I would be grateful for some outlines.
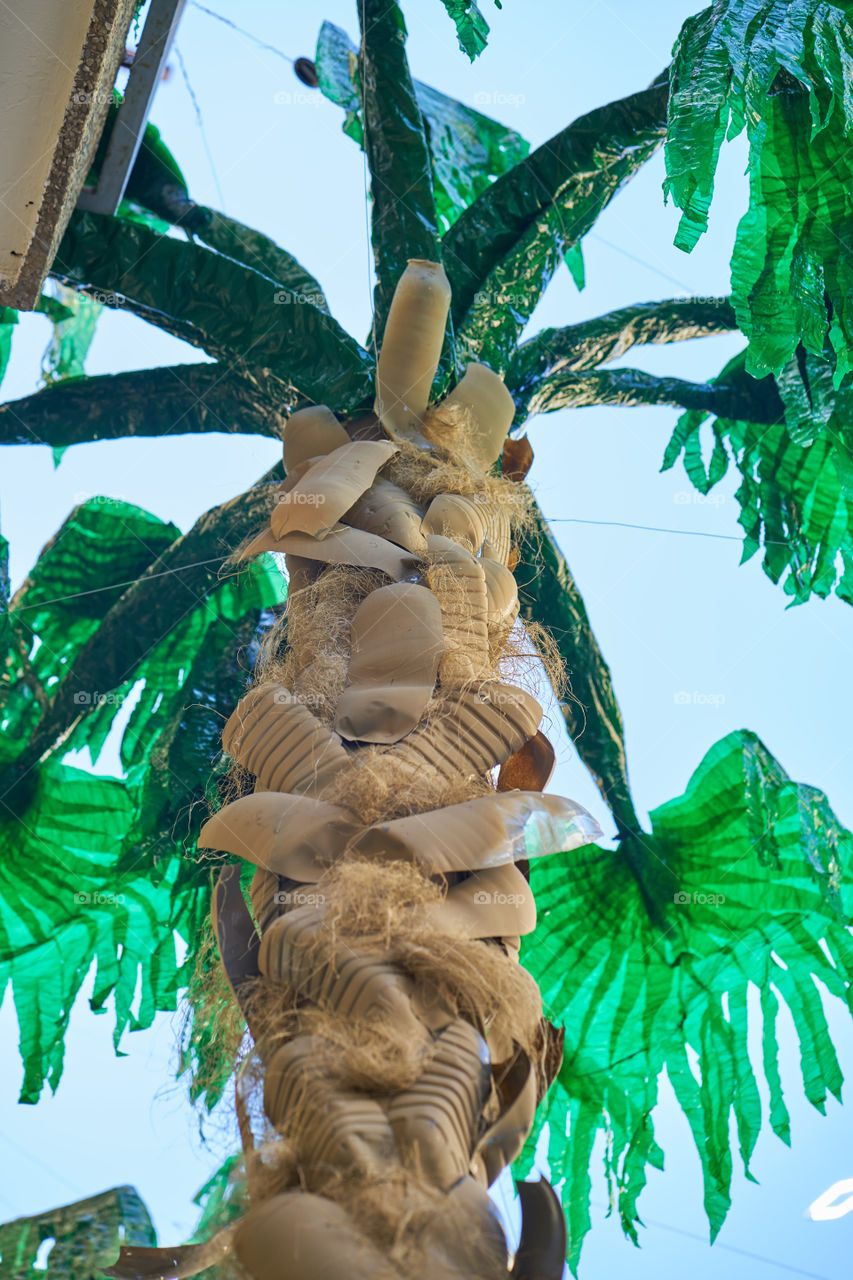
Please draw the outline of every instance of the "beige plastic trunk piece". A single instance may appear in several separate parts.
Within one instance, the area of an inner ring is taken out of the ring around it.
[[[460,933],[471,938],[525,936],[536,928],[536,909],[533,895],[525,878],[513,862],[479,871],[449,889],[445,898],[430,914],[436,926],[450,933]]]
[[[350,442],[350,437],[328,406],[318,405],[299,410],[291,415],[286,422],[283,431],[283,459],[285,471],[288,477],[298,467],[310,459],[325,455]]]
[[[481,1184],[472,1175],[467,1175],[446,1193],[447,1202],[453,1224],[458,1232],[457,1222],[461,1219],[463,1231],[467,1240],[476,1237],[487,1264],[476,1271],[476,1275],[500,1276],[508,1265],[507,1241],[494,1203]],[[424,1269],[424,1274],[431,1280],[460,1280],[460,1268],[454,1249],[455,1240],[449,1229],[448,1215],[435,1214],[420,1240],[429,1263]],[[525,1280],[540,1280],[531,1276]]]
[[[533,1123],[537,1102],[537,1086],[536,1073],[528,1056],[520,1051],[497,1091],[505,1104],[497,1120],[487,1129],[478,1142],[472,1170],[487,1185],[491,1185],[502,1171],[519,1155]]]
[[[419,557],[425,556],[427,545],[421,526],[424,512],[404,489],[382,476],[377,476],[372,485],[342,517],[343,523],[386,539]]]
[[[588,812],[574,802],[561,797],[530,792],[511,791],[489,795],[438,809],[376,824],[354,839],[350,847],[370,857],[415,861],[431,874],[455,871],[474,871],[572,849],[601,837],[601,829]],[[515,927],[506,928],[507,935],[521,932]]]
[[[236,1226],[235,1253],[252,1280],[402,1280],[400,1271],[361,1233],[344,1209],[327,1198],[295,1190],[275,1196],[253,1207]]]
[[[469,551],[441,535],[428,535],[430,568],[427,573],[428,584],[437,596],[441,607],[445,645],[445,652],[438,667],[441,686],[452,689],[487,677],[490,667],[487,618],[487,596],[485,576],[482,566]]]
[[[275,873],[303,881],[316,880],[317,861],[330,863],[342,854],[356,827],[348,810],[312,798],[270,791],[245,796],[224,807],[201,828],[199,846],[231,853]]]
[[[414,732],[394,750],[395,761],[416,774],[425,769],[436,772],[450,783],[473,776],[482,776],[517,752],[536,731],[542,716],[542,709],[536,701],[521,688],[488,680],[475,689],[462,692],[448,706],[447,713]]]
[[[519,613],[519,600],[517,586],[514,576],[504,565],[484,556],[480,562],[485,577],[487,597],[487,621],[489,628],[512,627]]]
[[[428,588],[408,583],[400,583],[373,590],[358,606],[351,625],[352,650],[347,683],[338,701],[335,728],[342,738],[353,741],[387,744],[396,742],[414,729],[422,717],[432,696],[444,644],[441,609],[435,595]]]
[[[437,407],[442,416],[453,422],[469,420],[473,428],[471,444],[472,450],[486,472],[501,454],[506,436],[515,415],[515,404],[502,379],[484,364],[470,363],[457,385]]]
[[[381,956],[354,951],[346,944],[317,946],[317,938],[321,921],[315,908],[302,907],[281,916],[266,930],[259,953],[259,967],[266,976],[283,982],[318,1006],[334,1012],[343,1019],[368,1020],[378,1017],[386,1018],[409,1042],[424,1039],[425,1027],[413,1013],[411,1001],[415,985],[397,967]],[[442,1012],[436,1012],[436,1026],[446,1025],[447,1017]]]
[[[412,258],[397,284],[389,311],[378,361],[375,411],[391,437],[418,438],[441,353],[450,301],[450,286],[441,264]]]
[[[486,535],[487,511],[484,505],[470,498],[455,494],[439,494],[431,502],[423,519],[422,528],[425,535],[440,535],[462,546],[474,556],[478,553]]]
[[[321,540],[304,533],[291,533],[277,539],[270,529],[266,529],[252,539],[240,555],[240,560],[248,560],[264,552],[279,552],[326,564],[341,564],[380,570],[395,580],[411,579],[416,575],[420,561],[418,557],[402,550],[384,538],[343,525],[338,525]]]
[[[485,538],[482,550],[482,556],[504,565],[508,565],[511,549],[511,527],[509,515],[505,507],[493,502],[487,509]]]
[[[264,1083],[264,1109],[272,1124],[294,1143],[301,1174],[309,1189],[314,1190],[331,1180],[357,1173],[375,1174],[395,1156],[394,1135],[383,1107],[365,1094],[339,1088],[316,1067],[321,1062],[325,1043],[316,1037],[302,1035],[280,1047],[266,1064]]]
[[[438,1038],[424,1070],[415,1085],[393,1097],[387,1110],[402,1163],[442,1190],[447,1190],[468,1173],[480,1115],[489,1093],[490,1081],[490,1061],[486,1043],[470,1023],[458,1018]]]
[[[281,906],[277,899],[280,887],[280,877],[264,868],[257,867],[253,875],[250,887],[250,897],[253,913],[262,934],[281,911]]]
[[[544,791],[553,772],[555,764],[555,751],[548,738],[540,730],[524,744],[522,748],[502,764],[498,776],[497,791],[519,790],[526,791]]]
[[[317,793],[347,763],[348,755],[338,736],[318,720],[305,705],[280,684],[269,682],[254,688],[242,698],[224,726],[222,737],[224,749],[235,761],[255,775],[262,786],[270,790],[297,793]]]
[[[327,455],[312,461],[293,486],[280,493],[270,521],[272,532],[278,539],[291,532],[301,532],[323,539],[335,526],[340,518],[372,484],[378,472],[398,450],[392,443],[376,441],[347,442]]]

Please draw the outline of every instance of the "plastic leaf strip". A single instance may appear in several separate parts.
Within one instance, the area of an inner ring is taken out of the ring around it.
[[[528,144],[519,134],[500,123],[415,79],[412,85],[418,106],[425,123],[430,154],[436,212],[440,229],[446,231],[470,203],[488,187],[493,180],[528,154]],[[361,145],[363,139],[360,98],[356,86],[356,47],[342,29],[326,21],[320,29],[315,57],[320,89],[324,95],[345,109],[348,115],[343,129]]]
[[[667,86],[662,80],[643,91],[590,112],[562,130],[490,186],[453,225],[442,241],[443,260],[453,291],[452,318],[458,334],[462,359],[481,360],[500,373],[506,368],[519,335],[565,253],[578,243],[619,189],[656,151],[664,140]]]
[[[112,290],[117,279],[122,283],[122,305],[169,332],[233,364],[236,358],[272,371],[306,397],[319,402],[331,400],[345,408],[356,408],[372,393],[373,363],[367,353],[325,312],[277,285],[264,275],[211,250],[158,235],[144,227],[95,214],[75,212],[70,221],[53,266],[53,274],[91,288]]]

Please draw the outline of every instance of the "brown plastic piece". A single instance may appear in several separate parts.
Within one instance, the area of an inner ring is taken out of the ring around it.
[[[471,451],[486,471],[497,459],[501,453],[507,433],[515,415],[515,404],[502,379],[485,365],[471,362],[457,385],[437,407],[441,415],[453,423],[460,419],[468,421],[472,428]]]
[[[532,932],[536,926],[536,909],[533,895],[525,878],[512,862],[476,872],[449,889],[445,898],[430,914],[437,927],[472,938],[515,936],[521,937]]]
[[[519,483],[525,479],[532,465],[534,458],[534,451],[526,434],[520,437],[508,439],[504,442],[501,464],[502,474],[509,480]]]
[[[444,645],[441,610],[434,594],[425,587],[407,583],[400,583],[373,590],[359,605],[351,625],[352,654],[348,672],[348,682],[339,699],[335,723],[336,731],[346,740],[387,744],[397,742],[418,724],[431,698]]]
[[[367,532],[378,535],[420,557],[425,556],[427,544],[421,528],[424,512],[404,489],[382,476],[378,476],[370,487],[342,517],[343,523]]]
[[[270,526],[275,537],[280,538],[289,533],[302,532],[322,539],[335,527],[340,518],[371,485],[377,473],[398,449],[388,442],[372,441],[352,442],[348,441],[325,456],[313,460],[292,486],[279,493],[278,502],[271,515]]]
[[[226,723],[222,733],[223,748],[235,761],[255,775],[263,787],[276,791],[311,793],[319,791],[347,761],[347,754],[338,736],[319,721],[305,705],[280,684],[269,682],[256,687],[243,697]]]
[[[378,360],[375,410],[385,428],[391,436],[418,439],[432,384],[440,358],[450,300],[450,286],[441,264],[412,258],[398,282],[390,307]]]
[[[486,531],[482,549],[482,556],[507,566],[509,562],[511,553],[511,527],[509,515],[505,507],[493,502],[487,509]]]
[[[527,1054],[519,1049],[507,1073],[496,1083],[502,1107],[499,1117],[486,1131],[478,1141],[472,1169],[487,1185],[491,1185],[499,1175],[520,1153],[533,1122],[537,1101],[537,1086],[536,1073]]]
[[[251,559],[264,552],[279,552],[326,564],[345,564],[358,567],[378,569],[397,581],[415,577],[420,558],[402,550],[384,538],[339,524],[322,539],[317,539],[307,534],[296,532],[277,539],[270,529],[265,530],[252,539],[240,556],[241,560]]]
[[[423,519],[422,528],[425,535],[440,535],[462,546],[474,555],[478,553],[486,534],[487,511],[483,505],[467,497],[450,493],[437,495],[430,504]]]
[[[490,629],[513,626],[519,612],[519,601],[517,585],[512,574],[504,565],[484,556],[480,562],[485,577],[487,597],[487,622]]]
[[[317,1061],[322,1058],[324,1044],[318,1038],[304,1035],[292,1040],[276,1051],[266,1065],[263,1094],[265,1111],[272,1124],[294,1143],[303,1178],[311,1190],[327,1181],[356,1173],[376,1173],[395,1153],[394,1135],[385,1112],[380,1104],[365,1094],[338,1088],[330,1079],[317,1071]]]
[[[253,1280],[352,1280],[401,1280],[401,1274],[360,1231],[342,1208],[327,1198],[303,1192],[285,1192],[254,1206],[236,1227],[235,1251],[240,1262]]]
[[[221,868],[213,891],[211,909],[212,924],[226,976],[239,1006],[246,1016],[246,1004],[241,994],[245,984],[259,976],[258,958],[260,939],[245,902],[240,885],[240,866],[230,865]]]
[[[330,863],[341,855],[356,828],[349,810],[311,798],[276,792],[264,792],[245,796],[226,806],[202,827],[199,838],[200,847],[231,853],[277,874],[308,882],[316,880],[323,870],[323,863]]]
[[[556,1193],[547,1180],[541,1178],[537,1183],[516,1183],[521,1206],[521,1236],[510,1274],[514,1280],[560,1280],[564,1273],[567,1248],[567,1226],[564,1212]]]
[[[201,1243],[171,1247],[122,1246],[116,1263],[107,1268],[103,1268],[103,1274],[118,1280],[184,1280],[224,1260],[231,1249],[236,1227],[230,1226],[217,1233],[211,1240]]]
[[[435,770],[449,782],[456,782],[461,777],[481,776],[510,757],[535,733],[543,712],[536,700],[520,688],[495,681],[486,681],[475,690],[462,691],[448,706],[447,713],[415,731],[394,750],[395,762],[409,768],[415,773],[424,769]]]
[[[540,730],[512,756],[502,764],[498,775],[497,790],[501,792],[513,790],[532,791],[544,791],[553,772],[555,764],[555,750],[546,735]]]
[[[467,1174],[480,1115],[488,1095],[490,1083],[490,1061],[486,1043],[470,1023],[458,1018],[438,1038],[425,1068],[414,1086],[394,1096],[387,1109],[402,1163],[445,1191]]]
[[[440,682],[446,688],[453,688],[487,677],[490,667],[487,619],[487,596],[485,576],[482,566],[469,551],[442,535],[428,535],[430,568],[426,579],[438,598],[441,608],[445,649],[439,668]]]
[[[486,796],[438,809],[376,824],[352,841],[352,847],[368,856],[415,861],[432,874],[454,871],[474,871],[573,848],[596,839],[601,833],[597,823],[581,806],[561,797],[530,792],[511,791]],[[528,849],[525,838],[525,827],[532,825],[530,836],[534,849]],[[514,928],[506,928],[506,933],[520,932]]]
[[[297,411],[288,418],[283,431],[283,458],[285,471],[288,477],[300,466],[310,459],[325,455],[348,443],[350,438],[347,432],[327,406],[317,405]]]

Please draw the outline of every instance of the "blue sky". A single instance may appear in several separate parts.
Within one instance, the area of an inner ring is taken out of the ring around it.
[[[736,727],[756,730],[793,778],[824,788],[841,820],[853,825],[850,786],[850,610],[834,599],[786,610],[787,597],[764,576],[756,559],[742,568],[731,476],[704,502],[679,468],[658,472],[677,413],[669,410],[599,408],[540,417],[528,429],[537,456],[530,479],[577,578],[613,676],[625,719],[632,784],[640,813],[680,793],[709,746]],[[371,291],[363,157],[340,130],[340,110],[297,82],[287,61],[253,44],[190,2],[177,41],[205,125],[203,138],[176,56],[151,114],[185,171],[193,197],[225,211],[273,236],[319,278],[336,318],[361,341],[369,328]],[[11,1053],[0,1096],[0,1151],[12,1175],[0,1190],[0,1218],[12,1218],[128,1181],[137,1186],[153,1212],[162,1242],[178,1242],[192,1227],[191,1195],[237,1142],[229,1115],[213,1117],[204,1146],[182,1084],[174,1084],[175,1022],[164,1014],[152,1030],[125,1038],[126,1058],[112,1056],[109,1017],[94,1018],[81,1000],[72,1017],[64,1076],[56,1097],[29,1109],[15,1105],[20,1071]],[[853,1217],[813,1224],[804,1210],[832,1182],[853,1175],[851,1113],[831,1102],[823,1119],[801,1099],[796,1045],[787,1015],[782,1029],[783,1067],[794,1133],[791,1152],[771,1134],[760,1139],[753,1167],[758,1186],[735,1175],[734,1207],[714,1249],[708,1249],[697,1155],[667,1085],[654,1122],[666,1154],[666,1172],[653,1174],[639,1206],[648,1223],[639,1252],[623,1242],[616,1222],[604,1219],[605,1187],[596,1181],[594,1225],[582,1258],[581,1276],[715,1280],[722,1273],[761,1280],[795,1273],[842,1280],[853,1243]],[[538,145],[578,114],[645,86],[666,64],[681,22],[701,6],[660,0],[654,5],[506,0],[502,11],[483,0],[492,31],[489,48],[472,67],[458,49],[439,0],[405,2],[411,64],[415,76],[501,119]],[[55,469],[47,448],[6,449],[2,479],[2,528],[10,543],[16,584],[75,502],[98,493],[122,497],[186,528],[202,511],[248,487],[280,454],[274,442],[253,437],[192,436],[78,446]],[[672,248],[678,214],[662,200],[663,160],[658,155],[615,200],[584,243],[588,285],[580,294],[562,268],[532,320],[530,331],[654,298],[728,293],[731,241],[746,200],[744,147],[738,141],[723,150],[709,233],[689,257]],[[289,56],[312,55],[320,23],[326,18],[357,34],[356,7],[348,0],[309,6],[245,0],[238,5],[210,4]],[[116,310],[103,314],[87,366],[92,374],[198,359],[202,354]],[[713,376],[743,342],[738,336],[630,352],[628,364],[689,379]],[[20,325],[2,397],[13,398],[35,389],[48,329],[43,316],[26,316]],[[611,830],[606,812],[552,708],[551,727],[560,755],[551,789],[582,801]],[[853,1062],[853,1027],[843,1009],[829,1009],[842,1066]],[[0,1016],[9,1045],[16,1033],[8,997]]]

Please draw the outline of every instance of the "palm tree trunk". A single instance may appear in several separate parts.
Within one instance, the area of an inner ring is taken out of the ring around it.
[[[378,367],[376,415],[344,427],[325,406],[300,410],[284,429],[285,484],[267,529],[242,552],[246,558],[268,549],[285,553],[290,581],[283,652],[272,637],[253,685],[225,726],[223,744],[235,763],[241,794],[207,822],[200,843],[254,863],[249,917],[234,866],[223,870],[214,899],[214,923],[224,965],[253,1037],[254,1049],[239,1070],[237,1096],[252,1207],[233,1232],[234,1255],[251,1280],[315,1280],[319,1277],[492,1277],[508,1275],[508,1245],[486,1189],[521,1150],[537,1105],[560,1065],[561,1037],[543,1017],[537,984],[518,963],[520,938],[535,926],[535,906],[524,871],[526,859],[588,841],[599,832],[589,815],[567,800],[543,795],[554,753],[538,728],[542,708],[516,680],[534,668],[535,652],[516,622],[519,604],[512,572],[513,537],[529,509],[525,487],[493,472],[515,409],[499,377],[475,364],[439,406],[426,405],[444,334],[450,292],[441,266],[414,260],[401,278],[391,306]],[[511,1274],[559,1277],[565,1240],[559,1207],[525,1194],[525,1233]]]

